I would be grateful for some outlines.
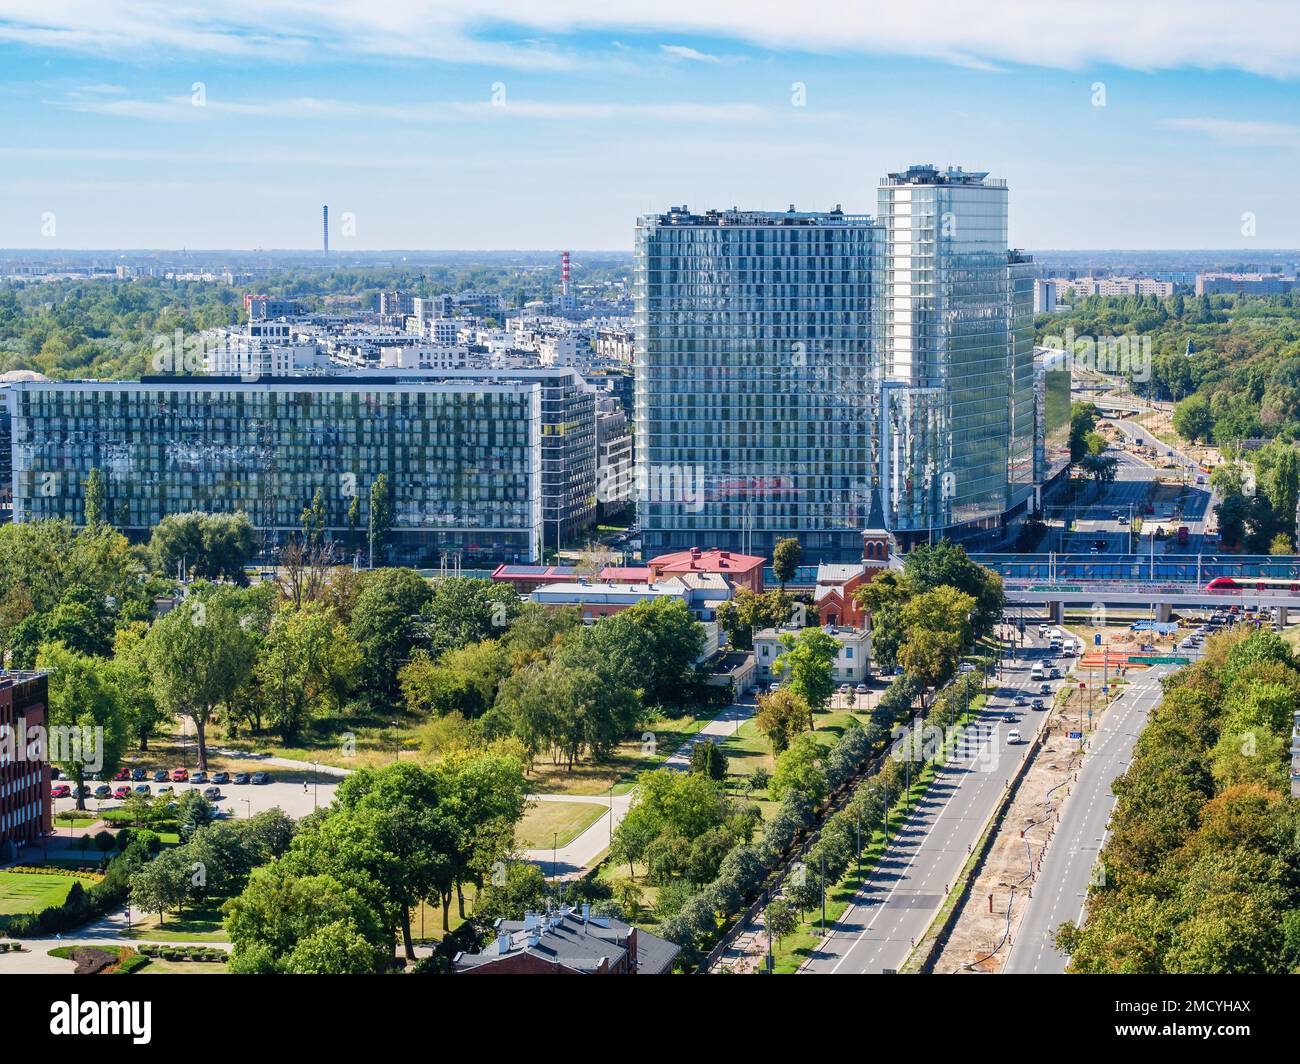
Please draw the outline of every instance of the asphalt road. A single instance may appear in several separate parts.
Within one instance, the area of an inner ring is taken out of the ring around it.
[[[1047,714],[1010,705],[1014,694],[1036,695],[1039,684],[1029,679],[1032,662],[1049,656],[1040,643],[1005,669],[1000,688],[959,742],[955,753],[923,799],[917,803],[877,866],[841,919],[832,925],[820,949],[801,967],[801,974],[873,973],[900,968],[933,920],[988,819],[1027,753]],[[1020,746],[1008,743],[1008,731],[1017,727],[1024,738]]]
[[[1173,670],[1168,666],[1155,666],[1146,674],[1135,678],[1104,714],[1063,809],[1032,888],[1031,896],[1014,936],[1003,973],[1063,973],[1069,959],[1052,944],[1057,927],[1068,921],[1081,922],[1091,875],[1104,842],[1115,800],[1111,790],[1112,782],[1127,770],[1137,738],[1152,707],[1160,700],[1160,678]]]

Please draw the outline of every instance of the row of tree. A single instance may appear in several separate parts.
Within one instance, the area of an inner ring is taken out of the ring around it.
[[[1300,707],[1300,667],[1285,643],[1272,632],[1237,630],[1207,639],[1204,659],[1165,680],[1166,691],[1139,738],[1131,766],[1114,785],[1117,803],[1082,929],[1068,923],[1058,933],[1058,942],[1071,957],[1070,970],[1089,973],[1300,973],[1300,801],[1289,795],[1289,748],[1293,716]]]

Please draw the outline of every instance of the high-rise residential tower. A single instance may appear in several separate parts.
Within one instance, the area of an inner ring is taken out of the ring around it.
[[[871,508],[880,375],[873,354],[873,318],[881,260],[881,230],[867,217],[843,213],[716,211],[698,214],[681,207],[639,219],[636,236],[635,325],[635,435],[638,512],[646,556],[698,546],[770,555],[778,538],[797,536],[809,561],[856,556]]]
[[[639,219],[636,241],[636,453],[638,508],[645,549],[651,553],[697,546],[769,554],[777,538],[798,537],[806,561],[841,561],[860,556],[862,530],[883,525],[904,545],[941,534],[959,538],[996,530],[1033,498],[1035,410],[1032,335],[1033,280],[1028,259],[1007,248],[1007,186],[980,173],[918,165],[881,181],[877,219],[835,211],[821,213],[673,210]]]

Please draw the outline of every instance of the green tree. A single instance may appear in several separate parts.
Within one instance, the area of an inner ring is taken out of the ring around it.
[[[244,512],[211,514],[196,511],[165,516],[153,529],[149,545],[149,553],[158,572],[173,578],[182,564],[193,577],[211,580],[226,579],[241,585],[246,583],[245,566],[256,550],[257,538],[250,520]]]
[[[691,747],[690,764],[690,771],[704,774],[717,781],[725,780],[729,760],[720,745],[706,739],[696,743]]]
[[[1194,394],[1181,401],[1175,409],[1172,421],[1174,430],[1183,438],[1193,443],[1210,441],[1214,423],[1214,417],[1207,398],[1199,394]]]
[[[801,698],[813,713],[823,710],[834,691],[834,664],[840,648],[835,638],[820,628],[805,628],[796,635],[788,633],[780,637],[784,651],[773,661],[774,672],[788,676],[789,689]]]
[[[85,525],[90,526],[96,526],[105,522],[108,518],[107,512],[106,491],[102,472],[96,467],[92,467],[84,484],[84,509]]]
[[[794,578],[801,556],[801,548],[798,539],[792,537],[778,540],[773,549],[773,567],[774,573],[783,591],[787,583]]]
[[[769,789],[772,798],[779,801],[791,790],[796,790],[804,794],[816,806],[826,797],[827,791],[826,775],[822,766],[822,751],[816,740],[811,735],[801,735],[793,741],[787,749],[777,756],[775,769]]]
[[[89,772],[97,772],[109,778],[119,765],[128,740],[128,721],[119,701],[117,689],[112,681],[109,662],[72,651],[59,642],[42,647],[37,657],[36,667],[49,672],[48,685],[47,755],[77,786],[76,808],[85,810],[85,779]]]
[[[251,673],[256,653],[256,642],[242,623],[239,613],[215,594],[206,599],[193,594],[155,622],[144,642],[152,676],[153,693],[159,706],[171,714],[187,718],[194,726],[198,749],[199,769],[207,771],[206,730],[218,709],[230,699]]]
[[[398,691],[397,674],[410,656],[417,639],[417,619],[432,596],[428,583],[411,569],[384,569],[368,575],[352,609],[349,632],[360,650],[362,685],[373,705],[386,706],[391,704]]]
[[[952,632],[918,629],[909,633],[898,654],[899,664],[909,673],[915,676],[928,687],[937,687],[950,677],[955,671],[960,658],[961,647],[958,634]]]
[[[768,738],[774,754],[778,755],[787,748],[797,735],[813,727],[811,710],[804,698],[789,688],[782,688],[777,691],[759,695],[756,716],[757,727]]]
[[[370,566],[374,565],[376,553],[382,553],[385,539],[391,529],[393,517],[391,499],[386,475],[381,473],[375,479],[370,486],[368,539],[370,556]]]

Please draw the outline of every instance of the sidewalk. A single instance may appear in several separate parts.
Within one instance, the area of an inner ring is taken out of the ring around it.
[[[609,846],[613,831],[625,816],[631,803],[632,793],[614,796],[553,794],[529,795],[530,801],[591,803],[609,807],[608,811],[570,843],[554,851],[548,848],[523,851],[525,859],[541,868],[545,875],[563,880],[575,878],[585,873]],[[681,771],[689,770],[691,751],[697,743],[705,741],[720,743],[735,732],[754,712],[754,703],[747,701],[732,704],[724,708],[665,761],[662,766]]]

